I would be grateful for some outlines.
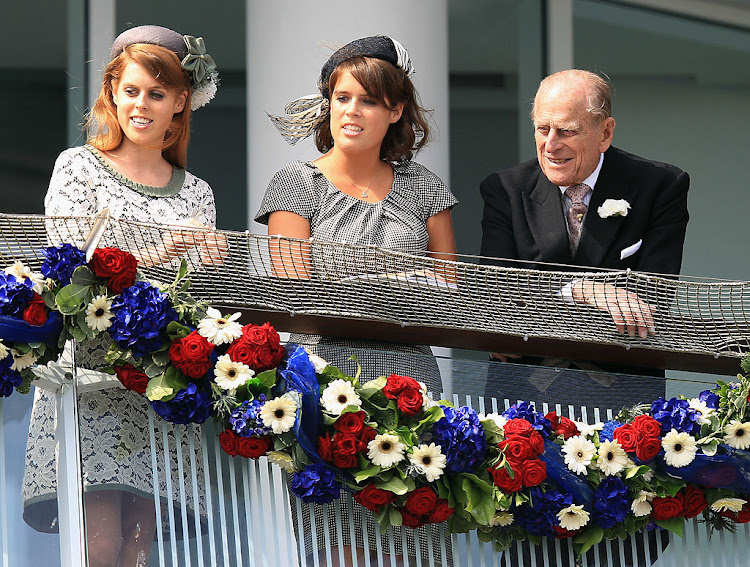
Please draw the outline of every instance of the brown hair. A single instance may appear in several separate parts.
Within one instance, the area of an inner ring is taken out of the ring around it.
[[[338,80],[344,72],[348,71],[360,83],[367,93],[389,110],[393,110],[398,103],[403,103],[404,107],[401,118],[395,123],[390,125],[381,145],[380,158],[392,162],[399,162],[411,159],[413,155],[429,142],[429,128],[425,115],[428,111],[421,107],[415,88],[405,72],[386,61],[371,57],[357,56],[342,62],[332,72],[327,85],[328,92],[332,93]],[[324,153],[331,149],[334,144],[329,121],[327,116],[315,128],[315,142],[318,150]]]
[[[162,155],[168,162],[185,169],[188,142],[190,134],[190,117],[191,87],[188,75],[182,68],[179,60],[174,52],[161,46],[149,44],[133,44],[128,46],[108,64],[104,72],[100,93],[90,113],[86,123],[89,144],[100,150],[105,151],[116,149],[122,143],[123,133],[117,118],[117,109],[113,100],[113,92],[120,80],[127,64],[133,62],[139,64],[166,88],[177,94],[188,92],[184,109],[173,116],[172,122],[166,133],[162,148]]]

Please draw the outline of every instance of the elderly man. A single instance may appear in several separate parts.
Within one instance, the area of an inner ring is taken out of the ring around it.
[[[531,111],[538,158],[512,168],[491,174],[480,185],[484,203],[482,253],[488,263],[545,270],[544,263],[553,263],[556,270],[567,269],[559,264],[575,267],[625,269],[666,274],[679,274],[688,216],[687,203],[689,175],[674,166],[641,158],[611,146],[616,123],[611,114],[611,89],[609,83],[597,74],[580,70],[567,70],[550,75],[541,82]],[[639,367],[636,360],[631,366],[600,365],[609,374],[540,370],[512,365],[489,370],[486,396],[557,404],[616,409],[664,394],[664,381],[652,378],[613,377],[612,373],[663,376],[663,372]],[[653,317],[655,308],[634,294],[612,285],[577,279],[560,291],[568,301],[585,304],[608,312],[617,331],[644,338],[655,332]],[[611,216],[597,212],[606,201],[627,201],[627,215]],[[532,364],[571,365],[493,352],[493,359]],[[594,365],[578,362],[573,365],[591,371]],[[637,562],[642,563],[642,548],[639,544]]]

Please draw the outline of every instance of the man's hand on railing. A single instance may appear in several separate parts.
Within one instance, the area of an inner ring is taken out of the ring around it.
[[[612,316],[618,333],[623,334],[627,332],[629,336],[633,337],[637,335],[643,338],[655,334],[653,315],[657,308],[643,301],[636,294],[607,283],[583,280],[577,280],[572,287],[572,296],[575,302],[583,303],[607,312]]]

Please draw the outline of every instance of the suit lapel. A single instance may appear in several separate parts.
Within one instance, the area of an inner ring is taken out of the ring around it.
[[[618,168],[618,160],[619,156],[615,148],[610,148],[605,154],[603,165],[594,189],[584,223],[578,250],[575,259],[575,264],[591,266],[601,266],[604,257],[614,241],[620,227],[624,221],[624,217],[617,217],[601,218],[598,213],[598,208],[608,199],[623,199],[632,204],[638,191],[637,184],[628,185],[624,179],[625,172]]]
[[[563,214],[560,189],[545,177],[543,173],[540,173],[535,187],[527,194],[523,195],[527,222],[536,243],[539,248],[539,258],[546,262],[570,264],[572,260],[569,244],[566,221]]]

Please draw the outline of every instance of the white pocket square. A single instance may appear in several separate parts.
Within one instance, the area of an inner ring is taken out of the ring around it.
[[[623,260],[631,256],[637,252],[640,248],[642,244],[642,239],[641,239],[632,245],[622,249],[620,255],[620,259]]]

